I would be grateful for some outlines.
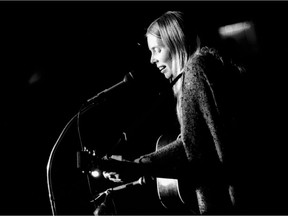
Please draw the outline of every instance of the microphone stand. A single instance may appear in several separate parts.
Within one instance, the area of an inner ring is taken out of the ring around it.
[[[103,96],[103,92],[101,92],[93,98],[94,102],[92,103],[86,103],[82,104],[81,108],[80,108],[79,112],[74,115],[65,126],[60,134],[53,147],[50,153],[46,169],[46,173],[48,190],[48,192],[52,213],[52,215],[56,215],[57,213],[56,209],[54,193],[53,193],[51,172],[52,170],[53,161],[56,151],[64,136],[76,118],[79,117],[80,114],[83,114],[94,106],[105,100],[101,100],[96,103],[95,104],[95,99],[97,99],[97,97]]]
[[[52,211],[52,215],[56,215],[57,214],[55,202],[55,198],[53,193],[52,184],[51,169],[52,171],[52,164],[54,157],[56,151],[60,143],[68,129],[71,125],[74,120],[77,116],[77,115],[78,114],[74,115],[66,125],[62,131],[56,142],[53,147],[49,156],[49,157],[46,169],[48,191],[50,203]]]
[[[80,108],[77,114],[74,115],[65,126],[53,147],[49,156],[49,157],[46,169],[47,173],[47,182],[49,197],[53,216],[54,215],[56,215],[55,197],[54,196],[52,188],[52,180],[51,175],[52,165],[55,154],[56,151],[59,145],[65,134],[70,127],[73,121],[77,118],[79,119],[80,114],[83,114],[94,106],[98,104],[102,103],[106,101],[106,97],[105,96],[109,95],[110,92],[113,92],[120,87],[125,86],[132,80],[134,79],[133,75],[131,72],[127,74],[124,77],[123,81],[122,81],[111,87],[102,91],[92,98],[91,98],[84,103]],[[80,144],[83,149],[81,141],[80,134],[79,134]],[[79,133],[79,129],[78,132]]]

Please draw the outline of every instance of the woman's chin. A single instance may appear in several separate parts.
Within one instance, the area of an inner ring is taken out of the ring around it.
[[[165,78],[168,79],[172,78],[171,74],[169,72],[165,72],[167,73],[164,73]]]

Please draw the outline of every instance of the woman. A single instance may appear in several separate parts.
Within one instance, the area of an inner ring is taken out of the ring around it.
[[[227,152],[229,141],[227,134],[226,127],[231,123],[230,112],[231,107],[227,108],[225,101],[229,96],[225,96],[230,90],[224,89],[223,78],[227,75],[225,72],[230,69],[237,70],[231,63],[225,66],[223,58],[219,56],[216,50],[205,47],[201,48],[199,39],[197,35],[185,22],[184,16],[181,12],[173,11],[168,11],[157,19],[148,27],[146,35],[147,39],[148,47],[151,52],[151,63],[155,65],[164,76],[169,79],[173,86],[173,91],[177,101],[176,111],[180,127],[181,132],[177,139],[154,152],[143,156],[135,161],[145,166],[150,167],[156,177],[177,177],[183,171],[194,177],[190,181],[190,190],[194,190],[198,209],[194,212],[202,214],[230,214],[235,201],[231,184],[231,178],[227,163],[230,166]]]

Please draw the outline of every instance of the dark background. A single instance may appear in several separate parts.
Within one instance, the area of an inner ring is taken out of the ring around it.
[[[245,81],[242,86],[244,97],[241,108],[241,136],[234,139],[243,143],[239,149],[242,178],[242,213],[279,214],[287,214],[286,157],[286,72],[286,36],[288,3],[284,2],[196,2],[192,1],[176,2],[96,2],[0,2],[1,104],[1,197],[0,214],[51,214],[46,178],[46,167],[51,150],[64,127],[88,98],[122,80],[125,74],[133,70],[142,78],[133,90],[120,94],[116,98],[89,111],[81,117],[81,130],[84,144],[93,149],[107,150],[119,140],[124,130],[128,137],[128,143],[118,145],[115,151],[132,158],[153,150],[157,136],[162,133],[162,128],[169,123],[167,116],[175,111],[164,106],[159,110],[154,108],[159,88],[166,88],[166,81],[149,67],[149,56],[144,37],[145,29],[154,19],[167,10],[182,10],[189,13],[197,24],[204,42],[222,49],[246,67]],[[57,206],[62,210],[61,214],[90,214],[91,210],[88,202],[91,197],[87,196],[88,187],[84,176],[76,170],[76,152],[80,147],[76,129],[76,124],[72,124],[58,150],[53,167],[53,179]],[[256,41],[251,43],[245,38],[239,42],[219,39],[218,28],[225,25],[248,20],[254,24]],[[140,213],[149,213],[146,203],[141,205],[145,199],[135,199],[132,194],[127,200],[136,202]],[[149,200],[152,204],[156,200],[155,195]]]

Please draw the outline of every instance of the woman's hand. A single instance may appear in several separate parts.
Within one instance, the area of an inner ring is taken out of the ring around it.
[[[118,183],[123,183],[123,181],[120,177],[120,174],[115,172],[109,172],[103,171],[103,177],[113,182]]]
[[[128,182],[133,181],[144,175],[143,170],[140,164],[143,163],[143,159],[145,162],[145,158],[144,160],[143,157],[138,158],[133,161],[128,161],[123,159],[122,157],[120,158],[117,157],[112,155],[109,159],[105,158],[104,157],[103,163],[106,167],[106,171],[103,171],[102,174],[104,178],[115,183],[124,183]]]

